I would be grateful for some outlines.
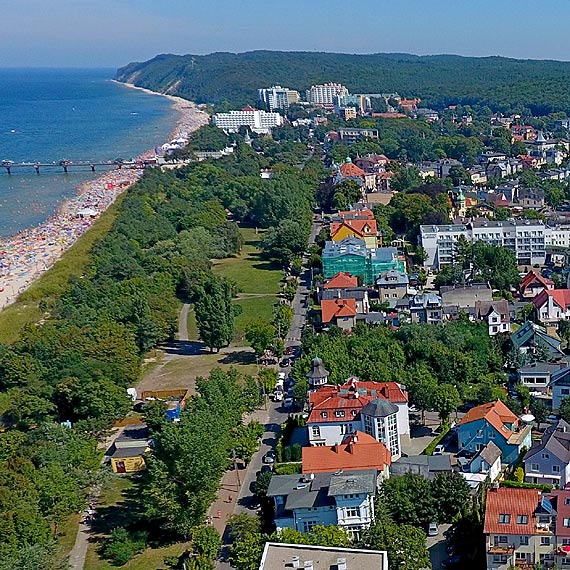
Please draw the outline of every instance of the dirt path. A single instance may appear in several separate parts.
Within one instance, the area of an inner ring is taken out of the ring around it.
[[[178,326],[178,341],[189,341],[188,332],[188,317],[190,305],[186,303],[183,306],[180,312]]]

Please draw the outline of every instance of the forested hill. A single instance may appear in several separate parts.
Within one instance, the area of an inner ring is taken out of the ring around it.
[[[560,110],[570,113],[570,62],[507,59],[500,57],[473,58],[449,55],[419,56],[404,54],[378,54],[362,55],[308,52],[253,51],[242,53],[215,53],[203,56],[195,55],[160,55],[146,62],[129,64],[117,71],[116,79],[154,90],[184,97],[200,103],[226,103],[241,105],[255,101],[258,88],[278,84],[302,91],[313,84],[332,81],[342,82],[354,93],[384,93],[397,91],[402,96],[419,95],[428,106],[441,107],[450,104],[486,104],[494,110],[507,111],[522,111],[525,106],[538,115]]]

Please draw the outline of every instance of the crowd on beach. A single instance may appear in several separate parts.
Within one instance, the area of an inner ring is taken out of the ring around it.
[[[85,183],[78,187],[77,195],[63,204],[55,215],[40,225],[26,230],[10,238],[0,238],[0,309],[10,304],[43,272],[50,268],[73,243],[92,226],[94,222],[115,200],[118,196],[138,180],[144,170],[140,168],[125,168],[108,171],[96,179]],[[175,130],[170,135],[171,140],[187,138],[191,132],[208,123],[209,117],[192,103],[180,98],[170,97],[179,115]],[[155,157],[155,151],[148,151],[137,157],[136,162],[142,163]]]

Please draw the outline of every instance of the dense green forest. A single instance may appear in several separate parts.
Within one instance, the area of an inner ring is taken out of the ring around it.
[[[387,93],[396,91],[403,96],[419,95],[425,104],[438,108],[451,104],[486,105],[498,111],[522,111],[526,107],[536,116],[559,110],[570,113],[570,94],[566,88],[570,78],[570,63],[554,61],[520,60],[498,57],[473,58],[450,55],[420,56],[405,54],[375,54],[365,55],[301,52],[253,51],[238,54],[226,53],[215,53],[207,55],[160,55],[146,62],[130,64],[118,70],[116,79],[154,90],[184,97],[200,103],[243,105],[255,101],[258,88],[279,84],[302,91],[312,84],[333,81],[344,83],[352,93]]]
[[[0,435],[0,558],[11,568],[21,568],[31,560],[44,570],[59,568],[53,545],[61,522],[85,503],[85,491],[95,476],[101,455],[96,451],[96,440],[116,419],[124,417],[131,405],[125,390],[139,380],[143,354],[173,337],[181,300],[207,304],[204,297],[235,294],[233,284],[211,273],[211,259],[231,256],[240,251],[242,242],[238,222],[267,228],[295,221],[298,233],[308,237],[315,190],[321,174],[320,160],[308,160],[302,168],[264,157],[244,144],[237,146],[234,154],[218,161],[197,162],[179,170],[163,172],[157,168],[147,172],[123,197],[113,228],[92,248],[90,265],[83,276],[71,279],[64,294],[52,303],[44,304],[45,321],[27,328],[15,344],[0,347],[0,415],[3,429]],[[240,394],[235,380],[215,376],[199,385],[203,398],[188,405],[195,417],[187,425],[196,431],[196,420],[209,416],[225,430],[237,427],[241,413],[253,403],[252,394]],[[198,521],[227,455],[227,441],[219,434],[219,461],[206,473],[211,481],[202,496],[195,496],[199,505],[183,521],[173,512],[172,528],[187,531],[187,520]],[[231,338],[232,314],[218,320],[213,313],[201,335],[212,349],[228,344]],[[222,424],[219,406],[208,408],[221,398],[233,401]],[[161,450],[170,444],[157,434],[156,462],[163,461]],[[259,170],[270,166],[275,170],[272,180],[261,180]],[[184,459],[184,470],[192,474],[190,466],[199,456],[192,454]],[[70,421],[73,427],[62,427],[58,423]],[[149,501],[147,515],[155,517]],[[164,439],[173,431],[164,427]],[[177,466],[159,467],[174,472]],[[150,467],[150,482],[157,471]],[[234,390],[231,397],[219,392]]]

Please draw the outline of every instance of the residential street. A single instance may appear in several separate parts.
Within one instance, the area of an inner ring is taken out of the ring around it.
[[[288,411],[282,407],[282,402],[273,402],[267,398],[267,409],[256,410],[251,417],[265,424],[265,430],[259,450],[254,454],[251,461],[245,470],[239,470],[240,486],[238,483],[235,471],[227,472],[224,476],[218,498],[211,507],[209,513],[213,526],[222,533],[224,542],[217,565],[218,570],[227,570],[231,568],[227,559],[230,541],[226,527],[227,517],[232,514],[248,513],[253,516],[257,511],[258,505],[251,489],[258,472],[263,464],[263,456],[271,449],[275,448],[281,425],[288,416]],[[298,347],[306,320],[311,283],[311,271],[306,265],[308,258],[304,258],[304,268],[301,274],[299,287],[291,305],[294,312],[292,322],[286,340],[286,347]],[[308,245],[313,245],[320,230],[320,224],[313,222]],[[281,372],[289,373],[290,367],[280,368]],[[233,501],[228,500],[231,495]]]

